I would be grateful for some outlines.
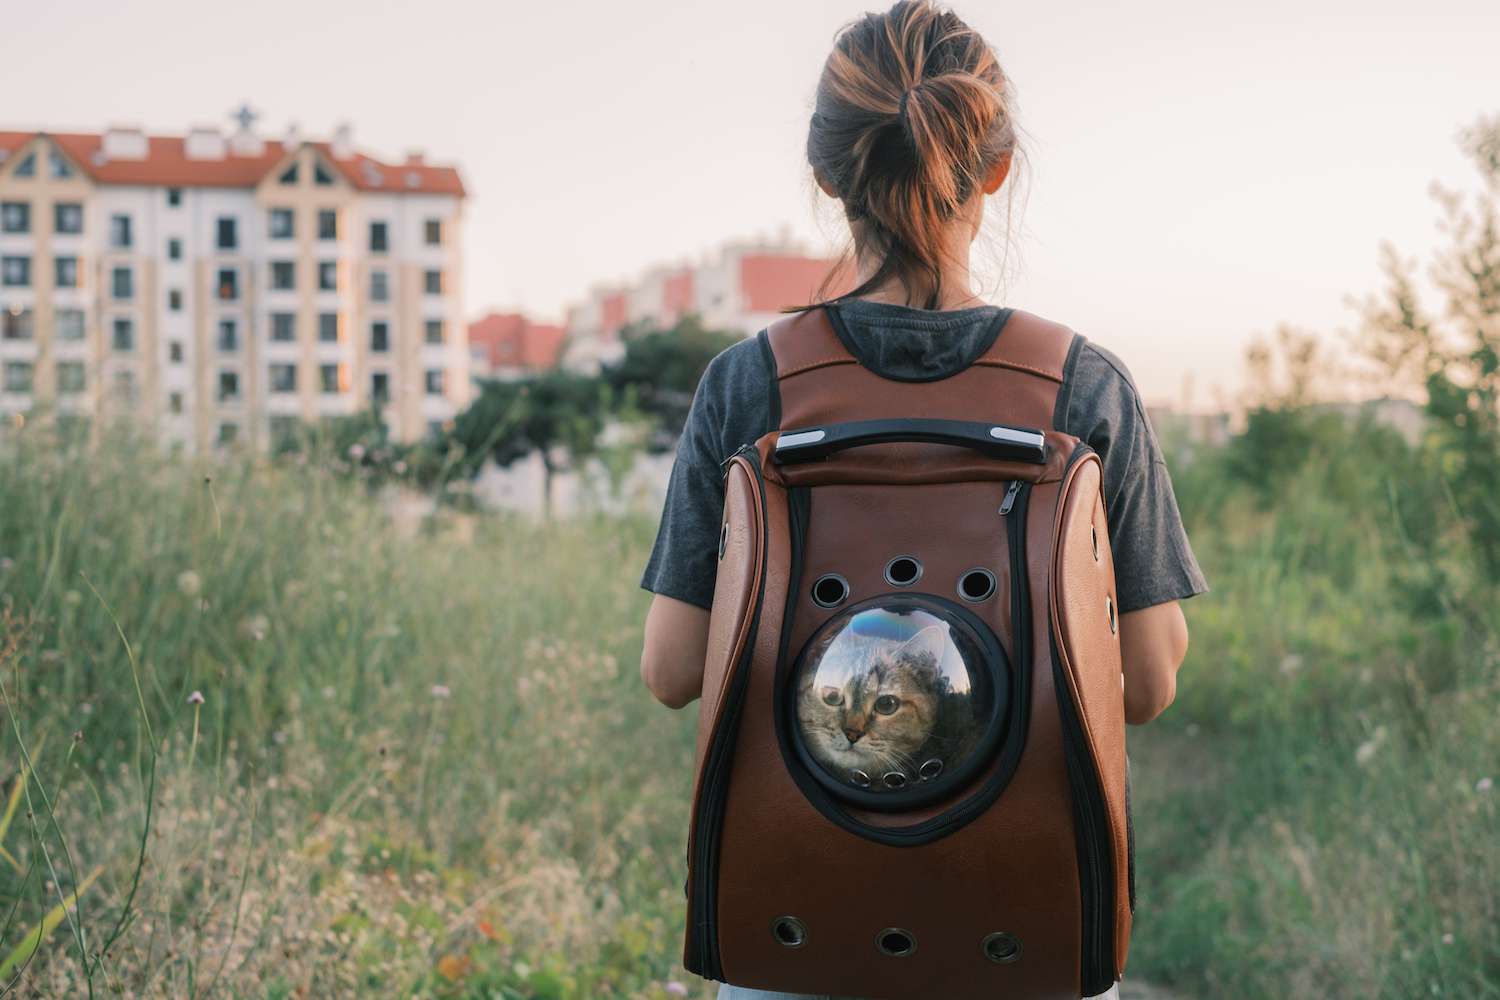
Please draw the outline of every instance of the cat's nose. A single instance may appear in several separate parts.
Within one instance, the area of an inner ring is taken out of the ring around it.
[[[856,743],[863,736],[863,731],[846,727],[843,731],[850,744]]]

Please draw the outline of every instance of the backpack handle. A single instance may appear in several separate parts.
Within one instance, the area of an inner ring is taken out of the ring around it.
[[[780,465],[821,460],[846,449],[893,442],[924,442],[967,448],[997,459],[1038,464],[1046,463],[1045,435],[1041,430],[992,423],[920,418],[898,418],[846,422],[779,432],[773,455]]]

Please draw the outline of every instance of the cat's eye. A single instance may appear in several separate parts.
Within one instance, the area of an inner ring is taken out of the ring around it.
[[[843,694],[837,689],[832,687],[823,689],[822,698],[825,703],[831,706],[836,706],[842,704],[843,700]]]
[[[875,702],[875,709],[877,713],[884,715],[890,715],[896,712],[900,703],[898,698],[888,694],[879,696]]]

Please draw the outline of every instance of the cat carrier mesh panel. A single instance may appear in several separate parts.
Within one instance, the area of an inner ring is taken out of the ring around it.
[[[700,714],[689,860],[685,965],[698,975],[750,987],[895,1000],[1072,997],[1105,991],[1124,969],[1133,906],[1121,672],[1112,568],[1097,454],[1052,426],[1055,402],[1078,339],[1068,330],[1022,312],[1009,312],[993,344],[967,368],[947,378],[920,382],[885,379],[857,362],[820,308],[774,324],[759,340],[778,373],[779,427],[725,462],[725,512]]]

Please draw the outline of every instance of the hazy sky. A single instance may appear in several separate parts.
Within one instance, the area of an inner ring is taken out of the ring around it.
[[[51,4],[0,0],[0,126],[94,129],[117,121],[173,133],[195,123],[219,123],[243,99],[265,114],[261,130],[278,135],[291,120],[315,136],[348,119],[361,146],[393,158],[414,147],[461,166],[472,194],[466,221],[469,309],[512,305],[554,317],[591,282],[628,278],[652,262],[697,256],[727,238],[781,230],[823,243],[840,235],[838,213],[817,209],[801,150],[813,86],[835,30],[867,6],[827,0],[482,3],[262,0],[251,7],[175,0]],[[1283,321],[1330,332],[1353,323],[1345,296],[1375,289],[1381,239],[1417,253],[1435,242],[1431,179],[1467,186],[1473,176],[1452,142],[1459,128],[1500,107],[1500,4],[1493,0],[1300,0],[1231,5],[1185,0],[1090,5],[959,1],[956,8],[990,38],[1018,91],[1018,115],[1030,142],[1032,184],[1015,243],[1022,272],[995,298],[1063,321],[1125,356],[1149,397],[1178,400],[1190,374],[1197,407],[1212,404],[1212,386],[1233,387],[1247,337]]]

